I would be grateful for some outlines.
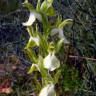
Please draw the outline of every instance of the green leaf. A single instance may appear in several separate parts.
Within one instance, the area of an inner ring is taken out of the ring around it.
[[[47,69],[46,71],[43,65],[43,57],[39,55],[38,64],[40,71],[41,74],[43,78],[46,78],[47,74]]]
[[[47,10],[48,6],[47,5],[47,1],[43,1],[43,3],[42,3],[40,8],[41,12],[45,13]]]
[[[36,90],[39,90],[39,92],[42,87],[41,84],[41,81],[40,83],[35,75],[34,77],[34,82],[36,85]]]
[[[60,23],[58,27],[61,29],[63,29],[64,26],[65,28],[65,26],[73,23],[73,19],[68,19],[64,20],[64,21]]]
[[[38,39],[39,40],[39,37],[35,35],[38,33],[35,32],[34,34],[32,26],[28,26],[27,29],[28,32],[30,37],[28,42],[26,46],[26,48],[31,48],[37,46],[39,46],[39,41],[36,41]],[[36,38],[37,38],[37,39],[36,40]],[[38,42],[38,43],[37,44],[37,42]]]
[[[37,43],[35,42],[31,39],[31,36],[26,46],[26,48],[31,48],[39,45],[35,44]]]
[[[28,32],[30,37],[33,36],[33,30],[32,26],[28,26],[27,28],[27,32]]]
[[[37,57],[35,53],[32,49],[29,48],[25,48],[25,52],[28,56],[31,61],[35,63],[37,63]]]
[[[53,0],[47,0],[43,1],[43,3],[41,5],[41,9],[40,7],[41,12],[45,13],[50,9],[48,8],[52,7]],[[53,10],[52,8],[51,10]]]
[[[38,0],[37,6],[36,7],[36,11],[39,12],[40,11],[40,7],[41,3],[40,0]]]
[[[47,41],[44,35],[43,37],[41,33],[40,35],[40,31],[38,34],[40,38],[40,48],[39,46],[40,51],[40,55],[45,56],[47,53],[48,46]]]
[[[42,14],[42,20],[43,28],[43,32],[46,34],[46,32],[49,27],[48,17],[46,16],[47,15],[42,13],[41,16]],[[47,35],[45,35],[45,36],[46,36]]]
[[[34,71],[39,71],[38,68],[39,70],[38,65],[34,64],[33,63],[30,69],[29,68],[28,74],[30,74]]]
[[[57,83],[59,79],[61,74],[61,70],[58,70],[54,76],[55,85]]]
[[[64,41],[63,37],[62,39],[61,39],[57,42],[56,49],[57,54],[61,48]]]
[[[62,17],[59,15],[57,18],[55,25],[57,28],[59,26],[62,21]]]
[[[55,11],[53,7],[52,6],[48,8],[47,13],[48,16],[54,16],[55,15]]]
[[[48,45],[48,52],[53,52],[54,50],[54,42],[50,42]]]

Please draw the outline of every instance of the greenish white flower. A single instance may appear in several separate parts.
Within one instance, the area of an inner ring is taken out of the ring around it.
[[[57,58],[54,53],[49,53],[44,59],[44,68],[48,69],[49,71],[53,71],[58,68],[60,67],[60,62]]]
[[[54,89],[54,84],[49,84],[43,88],[40,93],[39,96],[56,96],[56,93]]]
[[[55,28],[51,30],[51,36],[53,36],[58,33],[59,35],[58,36],[61,40],[63,38],[65,44],[68,44],[69,42],[66,38],[63,32],[63,29],[57,28]]]
[[[25,26],[31,26],[35,21],[37,19],[40,21],[42,21],[42,18],[40,14],[36,12],[30,12],[29,18],[27,22],[22,23],[24,27]]]

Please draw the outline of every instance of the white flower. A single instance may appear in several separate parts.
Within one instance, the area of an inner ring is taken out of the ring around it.
[[[53,71],[58,68],[59,68],[60,64],[60,62],[56,57],[54,53],[49,53],[44,59],[44,68],[48,69],[49,71]]]
[[[54,84],[49,84],[43,88],[40,93],[39,96],[56,96],[56,94],[54,88]]]
[[[25,26],[31,26],[35,21],[37,19],[40,21],[42,21],[42,18],[40,14],[35,12],[30,12],[29,18],[27,22],[22,23],[24,27]]]
[[[69,42],[66,38],[64,34],[62,29],[56,28],[55,28],[51,30],[51,36],[52,36],[58,33],[60,35],[58,35],[61,40],[63,38],[64,39],[64,43],[68,44]]]

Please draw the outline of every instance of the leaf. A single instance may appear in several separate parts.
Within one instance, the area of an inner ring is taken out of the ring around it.
[[[61,70],[58,70],[54,76],[55,85],[57,83],[61,74]]]
[[[49,29],[50,25],[48,21],[48,16],[47,18],[46,14],[42,14],[42,18],[43,30],[44,34],[47,34],[45,33],[49,30],[46,29]],[[47,35],[45,35],[45,36],[46,36]]]
[[[43,38],[42,34],[38,33],[38,34],[40,38],[40,55],[43,54],[41,55],[46,55],[48,47],[47,41],[45,37],[45,35]]]
[[[64,20],[64,21],[60,23],[58,27],[61,29],[63,29],[64,26],[65,28],[65,26],[73,23],[73,19],[68,19]]]
[[[64,41],[63,37],[62,39],[61,39],[57,42],[56,49],[57,54],[61,48]]]
[[[40,0],[38,0],[37,6],[36,7],[36,11],[39,12],[40,10],[40,4],[41,4]]]
[[[41,56],[39,56],[38,63],[38,67],[39,65],[40,72],[42,76],[42,78],[46,78],[47,74],[47,69],[46,71],[43,65],[43,57]]]
[[[30,37],[30,38],[26,46],[26,48],[31,48],[36,46],[40,46],[39,45],[40,40],[38,36],[36,37]]]
[[[58,16],[56,21],[55,25],[57,28],[60,24],[62,20],[61,16]]]
[[[32,64],[31,68],[29,69],[28,74],[32,73],[34,71],[40,71],[38,65],[36,64]]]
[[[53,0],[47,0],[43,1],[43,3],[41,5],[41,9],[40,7],[41,12],[45,13],[50,9],[48,8],[52,7]]]
[[[25,48],[25,52],[26,52],[29,58],[32,62],[37,63],[37,57],[34,51],[29,48]]]
[[[27,33],[28,31],[29,36],[33,36],[33,31],[32,26],[28,26],[27,29]]]
[[[48,7],[47,5],[47,1],[43,1],[43,3],[42,3],[40,8],[41,12],[46,12]]]
[[[26,48],[31,48],[36,46],[36,44],[33,40],[29,39],[28,44],[27,42]]]
[[[52,6],[48,8],[47,13],[48,16],[54,16],[55,14],[55,10]]]

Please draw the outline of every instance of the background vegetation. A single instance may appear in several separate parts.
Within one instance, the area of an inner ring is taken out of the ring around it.
[[[62,46],[61,54],[62,55],[58,56],[61,60],[62,64],[62,75],[59,81],[59,85],[56,85],[56,89],[60,91],[58,96],[95,96],[96,94],[96,42],[96,5],[95,7],[96,1],[94,0],[54,0],[54,1],[53,5],[56,10],[57,14],[61,14],[62,19],[71,18],[75,21],[74,22],[72,26],[66,26],[66,28],[64,28],[64,33],[67,39],[71,42],[70,45],[66,45]],[[22,22],[26,21],[28,19],[29,11],[22,7],[21,2],[22,4],[23,0],[1,0],[0,3],[0,88],[1,96],[29,96],[33,94],[33,96],[35,96],[34,90],[35,92],[36,90],[34,84],[39,81],[41,81],[39,77],[37,81],[34,81],[34,74],[28,75],[27,72],[28,69],[31,64],[23,50],[25,45],[29,38],[27,33],[25,29],[22,25]],[[12,88],[13,92],[10,94],[2,94],[2,88],[6,88],[8,87]],[[35,8],[37,1],[37,0],[29,0],[34,6]],[[54,24],[54,18],[50,18],[50,19]]]

